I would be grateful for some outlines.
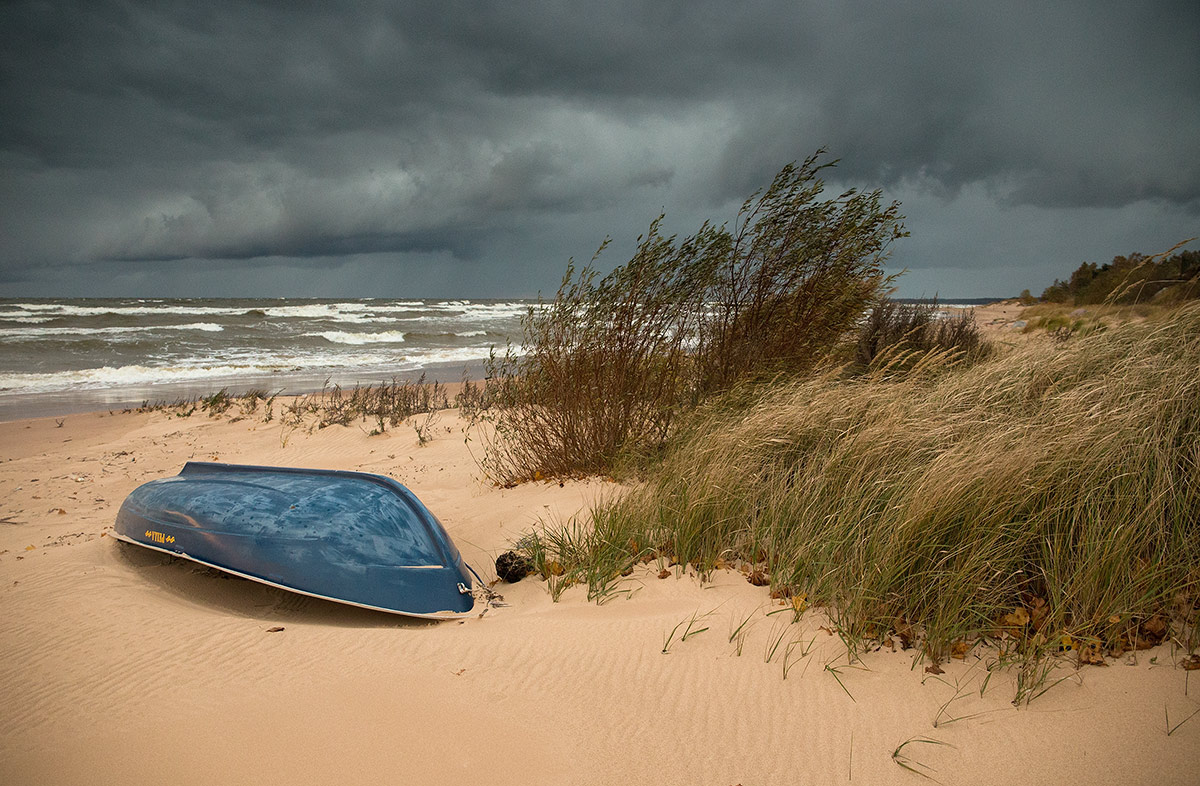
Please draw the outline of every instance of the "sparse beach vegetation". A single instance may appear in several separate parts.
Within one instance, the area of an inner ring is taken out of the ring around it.
[[[238,411],[229,419],[238,420],[255,417],[268,424],[278,417],[283,428],[314,430],[336,425],[347,426],[358,423],[372,426],[370,435],[381,434],[410,420],[422,445],[431,439],[438,412],[452,407],[448,387],[437,381],[427,382],[424,373],[416,381],[396,380],[346,390],[338,385],[324,385],[320,391],[291,397],[281,402],[276,414],[276,402],[283,391],[270,392],[254,389],[241,393],[230,393],[224,388],[211,395],[170,401],[144,402],[138,412],[162,411],[180,418],[189,417],[199,411],[214,417],[226,416],[236,406]],[[456,406],[461,403],[461,391],[456,397]]]

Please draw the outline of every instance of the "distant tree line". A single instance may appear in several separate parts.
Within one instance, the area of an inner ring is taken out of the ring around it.
[[[1150,302],[1172,302],[1200,298],[1200,251],[1189,250],[1167,256],[1171,253],[1148,256],[1138,253],[1114,257],[1112,261],[1101,265],[1085,262],[1078,267],[1066,281],[1057,280],[1042,293],[1041,300],[1060,304],[1070,302],[1080,305],[1105,303],[1128,304]]]

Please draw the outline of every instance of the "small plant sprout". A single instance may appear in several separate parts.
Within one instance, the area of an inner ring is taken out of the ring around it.
[[[994,709],[954,716],[948,710],[952,704],[965,698],[974,692],[971,685],[970,672],[968,674],[955,678],[953,685],[939,676],[932,676],[936,681],[940,682],[953,690],[951,697],[940,706],[935,714],[933,721],[934,728],[946,726],[959,721],[968,720],[987,714],[1001,711],[1006,708]],[[989,670],[983,681],[985,687],[992,674]],[[981,698],[984,692],[982,687],[980,694]]]
[[[690,637],[698,635],[708,630],[709,626],[697,627],[714,612],[710,611],[702,615],[697,612],[693,613],[690,617],[678,623],[665,638],[662,653],[668,654],[673,643],[686,641]],[[677,633],[681,634],[678,639],[675,638]]]
[[[767,642],[764,657],[764,661],[769,664],[773,659],[781,643],[787,632],[787,622],[781,627],[777,622],[773,627]],[[778,630],[778,635],[775,634]]]
[[[735,643],[736,655],[740,657],[742,653],[746,637],[753,624],[752,619],[755,612],[752,611],[737,627],[732,630],[729,637],[729,643]]]
[[[840,675],[841,669],[846,668],[847,667],[834,667],[829,662],[824,665],[824,670],[831,674],[848,697],[856,704],[856,701],[843,682]]]
[[[1164,714],[1166,725],[1167,736],[1170,736],[1185,723],[1198,714],[1200,714],[1200,708],[1195,710],[1181,721],[1172,726],[1170,722],[1169,715],[1166,707],[1164,704]]]
[[[797,660],[801,660],[807,657],[817,637],[813,636],[806,645],[802,640],[798,639],[792,641],[786,646],[783,658],[783,679],[786,680],[791,667],[795,665],[795,661],[791,661],[791,654],[794,648],[800,646],[800,653]]]
[[[910,753],[905,752],[905,748],[911,745],[917,745],[921,744],[954,747],[943,741],[927,737],[913,737],[901,743],[892,753],[892,760],[903,769],[925,778],[939,782],[928,773],[935,772],[933,768],[918,761],[911,757]]]

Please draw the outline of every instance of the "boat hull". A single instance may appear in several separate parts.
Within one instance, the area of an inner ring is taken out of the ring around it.
[[[365,473],[189,462],[177,476],[148,482],[131,492],[118,513],[114,534],[120,540],[188,559],[241,577],[302,594],[391,613],[430,618],[454,617],[472,612],[472,580],[457,549],[437,519],[410,491],[390,478]]]

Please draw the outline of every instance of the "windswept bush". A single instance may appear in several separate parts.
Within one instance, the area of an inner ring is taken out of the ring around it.
[[[661,216],[652,223],[632,259],[601,278],[593,261],[578,271],[570,264],[554,300],[530,309],[523,319],[523,356],[509,353],[489,366],[494,406],[486,416],[495,425],[483,465],[499,482],[514,483],[539,477],[607,471],[620,456],[653,454],[661,448],[681,412],[747,378],[762,378],[809,370],[830,347],[850,331],[885,283],[882,264],[892,241],[905,235],[897,203],[882,207],[880,192],[846,191],[836,198],[820,200],[825,184],[817,175],[833,163],[819,163],[822,150],[799,165],[786,165],[767,189],[744,202],[732,231],[705,223],[696,234],[681,240],[661,234]]]
[[[905,368],[912,365],[931,352],[943,352],[956,359],[971,361],[981,359],[987,352],[987,344],[982,339],[972,310],[965,310],[956,315],[942,315],[936,301],[926,303],[899,303],[889,298],[882,298],[872,309],[859,328],[856,345],[856,365],[863,370],[884,366]]]

